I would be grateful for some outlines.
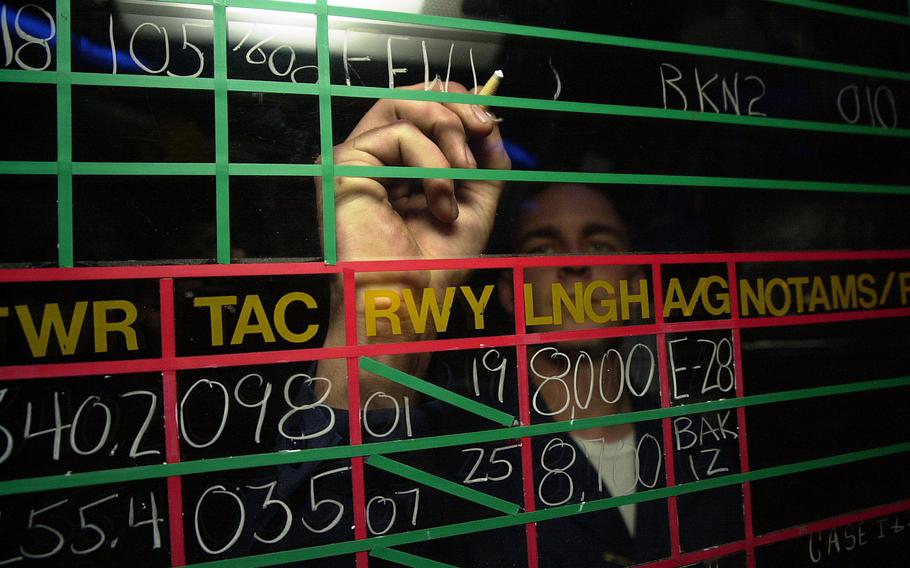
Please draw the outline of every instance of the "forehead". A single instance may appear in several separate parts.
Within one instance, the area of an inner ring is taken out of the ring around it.
[[[601,191],[584,185],[574,184],[557,184],[545,188],[523,204],[518,212],[517,227],[517,234],[519,238],[528,233],[543,228],[548,228],[567,234],[573,234],[587,226],[596,224],[607,226],[621,233],[625,234],[625,226],[612,202]]]

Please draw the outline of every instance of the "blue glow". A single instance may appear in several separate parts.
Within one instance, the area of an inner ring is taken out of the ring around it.
[[[512,162],[513,166],[519,169],[536,169],[539,164],[537,157],[521,146],[507,139],[503,139],[503,144]]]

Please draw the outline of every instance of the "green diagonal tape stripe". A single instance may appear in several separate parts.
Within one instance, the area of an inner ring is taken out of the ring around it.
[[[700,45],[610,35],[487,21],[418,14],[408,14],[379,10],[334,6],[329,9],[329,15],[402,23],[541,38],[623,47],[646,50],[730,59],[882,78],[910,81],[910,72],[869,67],[788,56]]]
[[[848,6],[826,2],[811,0],[764,0],[770,2],[800,7],[818,11],[834,13],[853,17],[905,25],[910,25],[910,17]]]
[[[261,567],[352,553],[379,547],[391,547],[492,530],[529,523],[536,523],[633,504],[687,494],[790,474],[798,473],[903,453],[910,451],[910,442],[864,451],[856,452],[784,466],[718,477],[671,487],[660,488],[618,497],[614,497],[505,516],[466,522],[365,539],[222,561],[210,562],[190,565],[195,568],[212,568],[219,567],[248,568]]]
[[[213,6],[213,23],[214,81],[215,147],[216,235],[216,250],[217,262],[221,264],[229,264],[231,260],[230,197],[228,164],[229,157],[227,67],[226,7],[223,0],[215,0]]]
[[[540,182],[554,182],[699,187],[720,187],[737,188],[887,194],[910,194],[910,186],[860,183],[848,183],[817,181],[699,176],[656,174],[594,173],[563,171],[474,169],[454,168],[429,168],[394,166],[367,166],[339,165],[334,168],[337,176],[364,177],[413,178],[417,179],[430,178]]]
[[[759,127],[781,128],[808,131],[910,138],[910,129],[900,128],[893,129],[849,124],[842,124],[805,120],[691,111],[634,106],[499,96],[483,96],[474,94],[375,87],[333,85],[331,93],[335,96],[380,99],[414,100],[487,105],[493,107],[502,107],[561,112],[569,112],[616,116],[702,122]]]
[[[405,452],[507,440],[518,438],[563,433],[592,428],[605,427],[714,411],[838,395],[910,386],[910,376],[802,389],[626,413],[562,422],[554,422],[465,433],[364,444],[359,446],[339,446],[308,449],[304,451],[268,453],[107,470],[13,480],[0,482],[0,496],[119,482],[250,468]]]
[[[507,427],[512,426],[515,422],[515,418],[508,414],[471,399],[408,374],[367,357],[360,357],[359,365],[362,370],[379,375],[387,379],[472,413]]]
[[[337,262],[337,250],[334,187],[334,169],[331,89],[329,29],[326,0],[317,0],[316,11],[316,40],[318,72],[319,119],[320,135],[322,202],[322,227],[324,256],[326,264],[333,265]]]
[[[410,480],[436,489],[506,514],[516,514],[519,510],[519,506],[510,502],[429,473],[400,462],[393,460],[381,455],[373,455],[366,458],[366,463],[377,468]]]
[[[456,568],[455,566],[397,550],[383,547],[371,549],[370,555],[377,558],[413,568]]]

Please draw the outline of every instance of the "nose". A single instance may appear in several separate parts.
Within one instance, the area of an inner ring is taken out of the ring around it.
[[[576,278],[585,277],[589,275],[591,271],[590,265],[570,265],[560,267],[559,270],[560,276]]]

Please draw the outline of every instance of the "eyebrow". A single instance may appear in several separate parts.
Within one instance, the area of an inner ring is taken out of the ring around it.
[[[625,243],[628,239],[626,231],[622,228],[602,223],[588,223],[582,227],[581,234],[582,238],[587,238],[593,235],[606,234],[614,236],[620,239]],[[536,239],[543,239],[560,240],[561,237],[559,231],[553,227],[545,226],[526,233],[519,238],[517,243],[518,249],[522,248],[530,241]]]

